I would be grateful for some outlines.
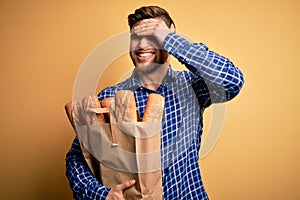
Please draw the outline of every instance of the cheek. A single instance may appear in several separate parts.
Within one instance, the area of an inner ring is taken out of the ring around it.
[[[130,44],[129,54],[131,58],[132,60],[134,57],[134,51],[136,47],[131,43]]]
[[[135,64],[136,58],[132,50],[131,52],[130,50],[129,54],[131,59],[134,64]]]
[[[158,54],[159,56],[157,58],[157,62],[161,64],[165,63],[168,57],[168,53],[161,49],[158,50]]]
[[[130,43],[130,51],[136,50],[139,42],[135,40],[131,40]]]

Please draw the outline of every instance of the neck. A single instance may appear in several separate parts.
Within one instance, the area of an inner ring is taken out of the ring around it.
[[[168,70],[169,63],[165,63],[163,64],[153,71],[149,73],[148,71],[147,73],[141,72],[139,71],[138,73],[139,79],[142,85],[147,88],[151,90],[157,90],[157,88],[161,85],[163,80],[167,74]]]

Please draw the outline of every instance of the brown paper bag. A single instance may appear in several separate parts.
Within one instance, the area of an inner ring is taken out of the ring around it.
[[[160,157],[160,144],[161,122],[155,122],[148,123],[142,122],[116,122],[115,114],[113,109],[101,108],[98,104],[90,103],[86,103],[86,99],[82,103],[80,108],[80,103],[73,103],[73,107],[76,105],[72,112],[71,116],[75,117],[75,130],[79,138],[83,154],[92,172],[105,186],[110,188],[116,185],[132,179],[136,180],[136,184],[130,188],[124,191],[124,199],[162,199],[162,189]],[[97,118],[101,114],[110,112],[110,123],[101,123]],[[95,98],[86,98],[93,101]]]
[[[77,128],[81,126],[86,126],[88,122],[89,123],[105,123],[103,116],[87,115],[86,116],[86,112],[87,108],[100,108],[101,106],[96,95],[92,95],[82,99],[82,100],[70,102],[65,105],[65,110],[69,120],[72,126],[76,133],[77,133]],[[80,146],[85,159],[91,170],[95,176],[99,168],[100,167],[95,164],[96,159],[91,155],[83,145],[82,141],[80,140],[79,139]]]

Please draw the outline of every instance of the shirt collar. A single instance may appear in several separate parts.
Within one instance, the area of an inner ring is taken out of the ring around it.
[[[138,76],[137,71],[138,70],[134,69],[132,74],[129,80],[129,87],[132,88],[136,88],[134,89],[142,87],[141,83],[140,82]],[[176,80],[177,76],[175,71],[173,70],[171,66],[169,66],[168,69],[167,75],[165,77],[162,83],[162,85],[166,86],[170,83]]]

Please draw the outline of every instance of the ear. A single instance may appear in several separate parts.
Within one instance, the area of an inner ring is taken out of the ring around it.
[[[170,27],[170,29],[174,34],[176,31],[176,29],[174,24],[172,23]]]

